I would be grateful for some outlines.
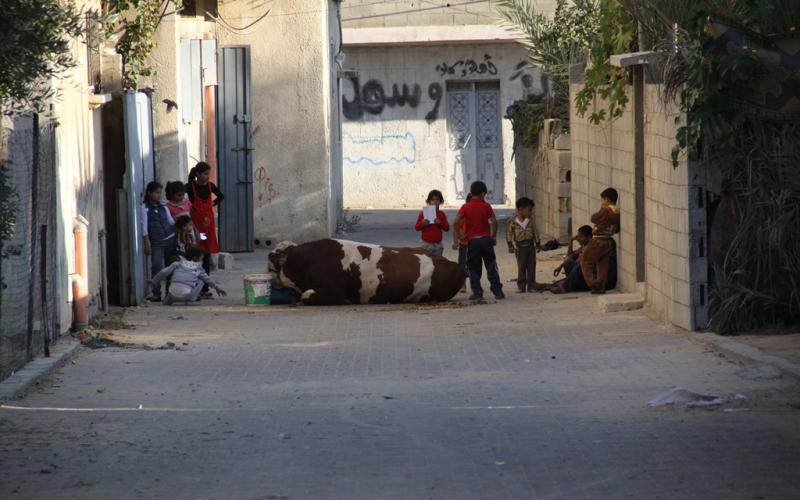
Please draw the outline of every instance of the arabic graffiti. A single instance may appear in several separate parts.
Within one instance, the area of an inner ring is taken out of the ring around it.
[[[417,149],[415,136],[409,131],[404,134],[385,134],[375,137],[354,137],[347,133],[343,134],[344,151],[343,160],[351,164],[368,163],[374,166],[390,164],[399,164],[414,165],[417,160]]]
[[[444,62],[436,66],[436,71],[440,73],[440,76],[453,75],[464,77],[471,75],[481,75],[483,74],[496,75],[498,71],[496,67],[491,61],[491,55],[485,54],[482,62],[477,62],[471,59],[457,61],[450,65]]]
[[[423,92],[418,82],[410,86],[405,83],[401,85],[393,84],[391,88],[391,93],[387,92],[381,82],[374,79],[367,81],[362,87],[358,76],[349,77],[354,93],[352,100],[342,95],[343,113],[346,120],[360,120],[365,113],[376,115],[382,114],[385,108],[403,107],[418,108]],[[442,85],[434,81],[428,87],[428,97],[434,101],[434,106],[426,115],[426,120],[432,123],[438,116],[438,109],[443,93]]]

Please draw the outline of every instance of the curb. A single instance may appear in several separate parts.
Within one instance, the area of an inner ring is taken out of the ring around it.
[[[81,343],[70,338],[66,337],[52,346],[50,357],[40,357],[35,359],[6,379],[0,382],[0,402],[16,399],[38,382],[51,374],[73,356],[81,345]]]
[[[689,338],[696,342],[709,347],[719,352],[748,363],[758,363],[770,365],[778,369],[782,372],[800,379],[800,364],[788,360],[784,358],[766,353],[756,348],[713,333],[695,333],[689,332]]]

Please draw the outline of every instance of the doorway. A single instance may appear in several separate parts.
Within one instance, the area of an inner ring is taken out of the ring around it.
[[[253,252],[253,177],[251,137],[251,85],[250,56],[249,47],[225,47],[220,49],[218,60],[217,131],[218,182],[225,199],[219,210],[219,237],[221,250],[229,252]]]
[[[500,109],[500,96],[499,81],[490,82],[447,82],[447,118],[448,140],[447,160],[453,199],[464,200],[472,183],[479,180],[486,184],[488,190],[486,201],[495,204],[504,204],[503,172]]]

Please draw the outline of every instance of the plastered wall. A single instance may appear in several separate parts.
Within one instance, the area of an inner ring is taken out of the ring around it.
[[[362,47],[345,49],[347,77],[342,80],[343,107],[342,144],[343,152],[344,205],[348,207],[369,207],[382,208],[415,207],[423,203],[428,191],[435,188],[443,191],[447,204],[456,205],[463,201],[456,199],[456,181],[447,160],[449,141],[447,130],[447,82],[497,82],[500,90],[500,116],[504,202],[513,204],[516,198],[516,168],[512,159],[513,135],[510,122],[502,118],[507,107],[528,92],[541,92],[541,78],[538,70],[525,68],[521,73],[518,66],[527,60],[525,48],[514,42],[501,44],[412,46],[402,47]],[[469,60],[492,63],[491,71],[443,73],[441,67]],[[372,103],[364,85],[381,88],[384,99]],[[401,101],[393,98],[395,85],[399,96],[412,97]]]
[[[155,89],[153,96],[156,175],[161,182],[177,179],[186,180],[189,168],[198,160],[215,157],[215,151],[207,148],[206,133],[217,125],[206,121],[207,116],[185,123],[179,110],[169,110],[163,99],[182,103],[181,40],[215,38],[217,47],[245,46],[250,48],[251,80],[251,142],[253,161],[254,238],[261,247],[268,241],[287,239],[306,240],[326,236],[334,232],[341,205],[340,131],[338,127],[339,103],[335,58],[340,46],[337,3],[331,0],[280,0],[257,6],[245,2],[220,0],[217,5],[219,22],[210,16],[203,16],[203,2],[198,2],[197,17],[170,16],[164,19],[157,33],[157,46],[151,58],[160,71],[150,82]]]
[[[377,2],[373,0],[348,0],[341,5],[345,28],[370,28],[377,27],[451,25],[475,25],[496,24],[498,8],[501,2],[494,0],[463,5],[463,1],[446,2],[442,1],[430,2],[409,0]],[[542,13],[551,14],[555,8],[556,0],[535,0],[535,4]],[[452,6],[436,9],[437,5],[453,4]]]

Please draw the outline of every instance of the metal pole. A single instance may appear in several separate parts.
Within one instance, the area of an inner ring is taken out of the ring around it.
[[[27,322],[26,351],[26,359],[31,360],[33,356],[33,344],[35,297],[36,271],[36,255],[38,236],[38,219],[37,215],[38,201],[39,155],[40,129],[39,131],[39,114],[33,113],[32,148],[31,199],[30,206],[31,211],[30,234],[29,280],[30,285],[28,293]]]

